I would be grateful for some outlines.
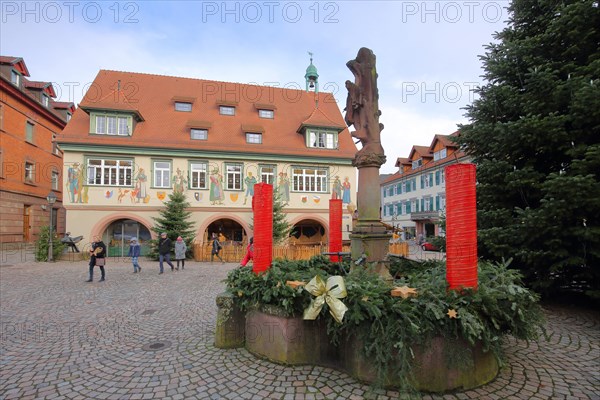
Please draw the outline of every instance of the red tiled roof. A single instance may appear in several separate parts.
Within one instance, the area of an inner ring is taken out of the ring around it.
[[[412,163],[411,162],[408,158],[406,158],[398,157],[395,165],[396,167],[400,167],[403,164],[407,165]]]
[[[319,107],[315,112],[315,94],[299,90],[156,75],[116,71],[101,70],[79,106],[84,110],[100,109],[134,111],[144,116],[143,122],[137,123],[131,137],[122,137],[98,135],[89,136],[90,118],[85,112],[77,110],[59,138],[59,143],[90,143],[108,145],[239,152],[249,151],[253,153],[276,154],[352,159],[357,151],[335,100],[330,93],[319,93],[317,96]],[[304,137],[297,133],[298,126],[305,123],[336,127],[340,132],[337,150],[306,148]],[[211,123],[207,141],[190,140],[189,121],[203,121]],[[241,125],[252,125],[264,128],[262,145],[248,145]],[[191,112],[175,112],[172,99],[177,97],[196,98]],[[255,103],[276,106],[273,120],[259,117]],[[219,115],[219,105],[224,101],[237,103],[235,116]],[[121,91],[115,90],[120,85]]]
[[[433,156],[430,154],[430,150],[429,146],[420,146],[414,145],[411,150],[409,154],[409,160],[412,160],[415,153],[421,157],[419,158],[430,158]]]
[[[30,75],[26,65],[24,61],[21,57],[7,56],[0,56],[0,64],[6,64],[13,65],[17,64],[17,68],[21,74],[28,77]]]
[[[453,161],[457,162],[467,156],[463,151],[458,150],[444,158],[436,161],[431,160],[426,162],[420,167],[413,169],[407,171],[401,174],[398,172],[384,180],[383,184],[389,183],[399,179],[411,176],[433,168],[443,164],[447,164]]]
[[[441,142],[444,147],[448,147],[455,148],[459,146],[451,140],[450,137],[453,136],[458,136],[458,131],[450,135],[435,135],[429,148],[429,152],[433,152],[435,146],[438,141]]]
[[[308,118],[302,122],[297,131],[300,132],[303,127],[311,126],[312,127],[325,127],[334,128],[338,130],[338,132],[342,131],[346,126],[345,124],[341,125],[341,124],[335,122],[331,119],[319,108],[315,108]]]
[[[53,98],[57,97],[53,87],[51,82],[36,81],[32,81],[25,78],[23,78],[23,85],[25,88],[32,89],[41,89],[51,97]]]
[[[51,104],[53,108],[60,109],[68,109],[72,111],[74,111],[75,107],[74,103],[70,102],[62,102],[52,101]]]

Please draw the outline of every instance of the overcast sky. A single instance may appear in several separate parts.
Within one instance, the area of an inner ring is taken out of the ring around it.
[[[483,83],[481,63],[478,56],[485,53],[484,46],[493,41],[492,34],[503,29],[507,18],[508,1],[243,1],[179,1],[86,2],[72,1],[40,2],[1,1],[0,54],[24,58],[33,80],[52,81],[60,100],[78,103],[100,69],[107,69],[234,82],[265,84],[291,88],[304,88],[304,74],[309,62],[308,50],[314,54],[313,62],[318,70],[321,91],[334,92],[341,110],[345,104],[346,92],[343,82],[354,77],[344,64],[355,57],[360,46],[371,48],[377,57],[380,116],[385,128],[381,136],[388,161],[381,169],[382,173],[395,172],[395,158],[408,156],[412,145],[429,145],[434,134],[449,134],[455,131],[457,124],[466,122],[462,108],[473,101],[471,88]]]

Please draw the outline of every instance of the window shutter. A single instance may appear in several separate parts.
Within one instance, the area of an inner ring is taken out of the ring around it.
[[[430,187],[433,187],[434,183],[433,185],[434,179],[434,174],[432,173],[430,173],[429,176]]]
[[[436,196],[436,208],[434,209],[439,210],[440,208],[440,200],[439,196]]]
[[[435,176],[435,184],[438,185],[440,184],[440,171],[436,171]]]
[[[420,177],[420,188],[423,189],[424,187],[424,177],[422,174]]]
[[[421,211],[425,211],[424,198],[422,198],[421,201]]]

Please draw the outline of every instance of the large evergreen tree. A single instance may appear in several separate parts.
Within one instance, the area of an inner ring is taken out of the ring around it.
[[[600,252],[600,11],[597,0],[513,0],[509,8],[510,17],[507,28],[495,35],[496,42],[487,46],[483,61],[486,84],[476,90],[479,97],[466,111],[471,124],[461,127],[459,141],[477,164],[479,249],[481,255],[491,259],[514,258],[513,265],[521,269],[532,286],[541,292],[552,293],[561,288],[584,288],[589,296],[599,296]]]
[[[186,199],[185,194],[180,192],[174,192],[169,195],[169,200],[164,203],[164,207],[159,213],[159,217],[154,218],[155,224],[152,230],[158,235],[165,231],[174,244],[178,236],[181,236],[187,246],[186,256],[191,257],[193,252],[192,245],[195,236],[194,223],[190,220],[191,216],[191,212],[186,210],[191,206]],[[158,252],[157,248],[158,240],[151,240],[151,250],[149,256],[158,259]]]

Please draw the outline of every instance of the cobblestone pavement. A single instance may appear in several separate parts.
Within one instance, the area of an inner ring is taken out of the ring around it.
[[[393,391],[373,390],[342,372],[318,366],[288,367],[257,359],[244,349],[222,350],[212,346],[216,315],[215,296],[225,288],[222,280],[235,265],[187,262],[185,271],[159,274],[156,263],[144,262],[142,274],[133,274],[129,262],[111,260],[107,268],[107,281],[85,283],[87,266],[85,262],[36,263],[28,261],[0,267],[0,399],[182,399],[186,398],[217,399],[383,399],[406,398],[442,399],[600,399],[600,318],[596,312],[557,307],[547,308],[549,340],[529,343],[510,339],[506,344],[506,364],[495,381],[481,388],[464,392],[441,395],[406,395]]]

